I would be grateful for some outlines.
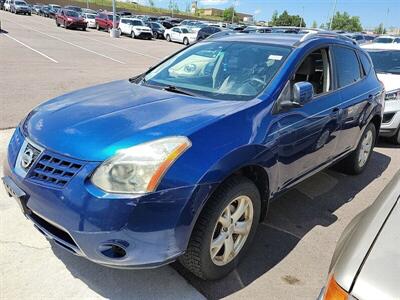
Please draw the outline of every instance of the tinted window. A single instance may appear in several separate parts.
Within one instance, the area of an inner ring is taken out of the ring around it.
[[[375,69],[377,73],[386,73],[399,74],[400,76],[400,50],[376,50],[370,49],[372,50],[368,50],[368,52],[373,62],[374,66]]]
[[[333,50],[335,61],[336,71],[338,79],[338,83],[339,87],[343,87],[353,83],[360,79],[360,68],[358,60],[355,52],[349,48],[339,47],[334,47]]]
[[[70,11],[67,11],[64,13],[68,16],[73,17],[79,17],[79,15],[76,11],[68,10]]]
[[[387,37],[389,38],[380,37],[378,38],[377,38],[373,41],[376,43],[393,43],[393,38]]]
[[[365,74],[368,74],[371,68],[371,64],[370,60],[365,53],[361,52],[359,52],[359,56],[364,70]]]

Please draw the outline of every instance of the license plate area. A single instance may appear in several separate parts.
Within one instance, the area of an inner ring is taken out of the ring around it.
[[[15,182],[9,177],[7,176],[2,178],[3,183],[6,190],[9,196],[14,198],[17,202],[21,209],[24,214],[29,214],[30,210],[27,206],[27,198],[28,198],[25,192],[15,184]]]

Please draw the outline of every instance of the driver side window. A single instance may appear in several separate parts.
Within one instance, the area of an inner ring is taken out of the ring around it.
[[[293,102],[295,97],[294,89],[295,83],[306,82],[311,84],[313,88],[313,93],[312,97],[314,97],[327,93],[333,89],[331,67],[329,52],[329,48],[320,48],[307,55],[303,60],[290,80],[287,82],[278,99],[279,106],[285,102]]]
[[[330,63],[329,50],[328,48],[322,48],[314,51],[305,58],[295,73],[290,82],[292,88],[295,83],[305,81],[311,83],[313,87],[314,91],[314,96],[326,93],[332,90],[331,77]]]

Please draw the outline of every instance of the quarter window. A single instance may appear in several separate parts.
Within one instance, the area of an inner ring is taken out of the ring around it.
[[[352,84],[360,80],[360,67],[358,59],[356,53],[351,49],[337,46],[333,48],[335,60],[336,72],[338,80],[338,84],[339,88]]]
[[[369,72],[371,68],[371,64],[370,60],[365,53],[361,52],[359,52],[359,55],[362,65],[365,75],[367,75]]]

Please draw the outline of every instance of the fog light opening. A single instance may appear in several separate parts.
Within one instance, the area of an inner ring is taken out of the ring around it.
[[[100,253],[109,258],[115,259],[119,259],[125,257],[126,253],[126,251],[122,246],[115,244],[108,243],[106,244],[102,244],[99,248]]]

